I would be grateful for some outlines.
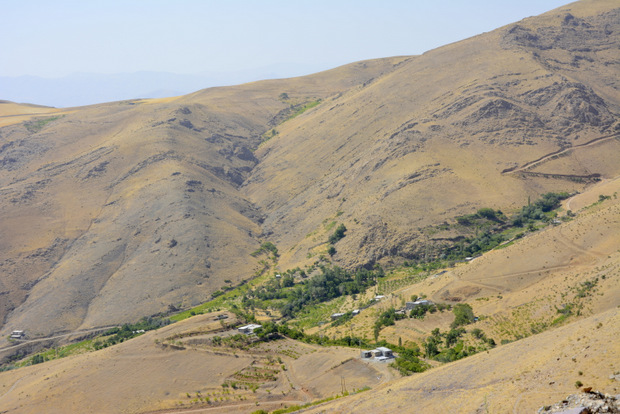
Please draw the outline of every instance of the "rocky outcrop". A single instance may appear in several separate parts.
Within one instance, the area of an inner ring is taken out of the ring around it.
[[[541,407],[538,411],[539,414],[587,414],[610,413],[620,413],[620,395],[615,396],[601,393],[597,391],[592,391],[591,388],[585,388],[584,393],[569,395],[565,400],[550,406]]]

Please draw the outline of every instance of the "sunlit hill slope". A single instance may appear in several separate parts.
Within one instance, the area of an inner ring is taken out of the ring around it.
[[[419,55],[363,61],[303,77],[207,89],[175,98],[125,101],[73,108],[53,108],[0,100],[0,413],[79,412],[208,412],[245,413],[309,404],[304,412],[338,413],[361,412],[533,412],[586,388],[619,394],[620,365],[620,7],[615,0],[585,0]],[[362,290],[347,295],[345,283],[286,315],[284,301],[301,298],[307,285],[333,267],[377,270]],[[419,369],[404,373],[399,366],[360,357],[360,349],[384,345],[415,355]],[[510,236],[470,257],[448,255],[449,249],[491,227]],[[523,226],[510,221],[517,213],[549,192],[564,193],[552,210]],[[237,324],[283,320],[295,331],[261,338],[238,334]],[[378,326],[382,316],[421,296],[438,305],[420,318],[410,314]],[[150,316],[158,328],[147,332],[116,326]],[[470,306],[471,318],[457,330],[452,306]],[[26,330],[24,339],[8,340],[12,330]],[[445,352],[463,353],[457,358],[438,358]],[[468,220],[483,222],[479,227],[462,224]],[[433,353],[424,347],[437,338]]]
[[[512,211],[546,191],[580,191],[598,180],[616,177],[620,171],[618,55],[620,11],[612,1],[584,1],[416,56],[381,59],[356,63],[306,77],[209,89],[173,99],[124,101],[78,108],[58,109],[2,103],[0,138],[0,230],[3,236],[0,242],[0,317],[3,335],[13,329],[26,329],[33,337],[115,324],[203,302],[220,287],[248,279],[265,267],[252,253],[266,240],[278,246],[280,269],[312,263],[322,255],[335,264],[350,268],[435,255],[435,246],[448,242],[423,231],[429,226],[482,207]],[[348,230],[332,257],[326,254],[330,222],[344,223]]]

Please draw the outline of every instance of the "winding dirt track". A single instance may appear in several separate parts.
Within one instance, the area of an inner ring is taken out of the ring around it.
[[[23,345],[51,340],[76,335],[91,333],[100,331],[104,331],[112,328],[119,327],[116,325],[112,325],[110,326],[102,327],[85,330],[81,330],[75,331],[68,333],[42,338],[33,339],[29,340],[21,340],[16,344],[11,346],[5,347],[0,347],[0,352],[5,351],[23,346]]]
[[[568,148],[563,149],[549,153],[535,160],[529,162],[519,167],[515,167],[514,169],[508,169],[503,171],[502,174],[511,174],[519,172],[523,172],[532,167],[536,165],[547,161],[553,157],[575,150],[591,146],[613,139],[620,137],[620,134],[613,134],[596,138],[583,144],[572,146]]]
[[[0,399],[1,399],[6,395],[10,393],[18,384],[22,379],[21,378],[17,380],[6,392],[1,395],[0,394]]]
[[[525,270],[502,274],[493,274],[481,277],[479,276],[474,279],[470,279],[458,274],[452,273],[453,282],[447,284],[432,295],[432,299],[438,301],[445,300],[441,295],[452,286],[454,281],[465,282],[472,285],[493,290],[498,291],[498,286],[489,282],[500,279],[511,279],[530,276],[544,273],[548,273],[571,268],[576,265],[570,262],[560,262],[553,266],[543,266],[539,268]],[[578,244],[564,233],[562,226],[557,229],[557,237],[556,242],[564,246],[566,251],[571,251],[585,259],[592,261],[606,257],[605,253],[590,249]],[[538,282],[541,278],[534,278],[529,283],[525,283],[520,287],[523,289],[533,285]],[[568,206],[569,200],[566,205]]]
[[[248,403],[242,404],[213,407],[196,408],[194,409],[190,408],[182,410],[174,409],[175,410],[152,411],[145,414],[182,414],[205,413],[226,413],[237,412],[236,409],[249,408],[254,408],[257,410],[266,408],[268,406],[275,406],[271,408],[274,410],[282,407],[283,404],[287,404],[288,406],[305,404],[307,402],[299,401],[283,401],[261,402],[259,406],[254,403]]]

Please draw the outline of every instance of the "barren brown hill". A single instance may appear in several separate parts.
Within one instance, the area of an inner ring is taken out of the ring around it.
[[[583,1],[406,60],[393,71],[346,93],[329,98],[313,110],[279,127],[280,134],[261,147],[256,153],[260,161],[242,189],[268,215],[264,226],[284,252],[282,263],[295,264],[322,250],[319,244],[327,239],[321,228],[325,219],[345,222],[348,236],[337,244],[336,262],[349,266],[366,265],[386,257],[418,258],[430,242],[418,230],[428,225],[487,206],[508,211],[526,204],[528,197],[552,190],[577,191],[594,178],[593,173],[609,178],[618,175],[619,92],[618,73],[619,10],[612,1]],[[546,160],[531,168],[544,174],[537,175],[518,169],[536,160]]]
[[[553,404],[578,391],[574,385],[579,380],[587,387],[614,395],[619,392],[618,382],[609,378],[618,372],[620,329],[620,316],[616,308],[568,326],[541,334],[454,362],[411,377],[401,379],[365,393],[303,411],[309,413],[349,413],[354,412],[389,413],[397,411],[439,413],[446,412],[471,413],[534,413],[541,407]]]
[[[440,301],[448,290],[468,301],[483,318],[476,325],[498,341],[518,334],[530,337],[399,380],[399,374],[385,363],[359,359],[358,349],[318,347],[286,339],[262,344],[247,351],[213,345],[213,338],[232,335],[216,317],[224,312],[199,315],[109,348],[0,373],[0,406],[9,413],[63,412],[164,412],[173,413],[194,412],[251,413],[259,409],[270,410],[314,401],[341,393],[344,379],[348,392],[370,386],[368,391],[310,408],[308,412],[341,413],[358,412],[381,413],[397,410],[434,413],[451,412],[532,412],[576,392],[576,383],[609,393],[618,393],[619,387],[615,376],[619,371],[620,252],[617,237],[620,226],[620,198],[614,197],[599,203],[597,194],[611,194],[620,191],[620,178],[600,183],[567,201],[576,214],[573,220],[530,234],[508,247],[490,252],[469,263],[394,293],[400,294],[424,293]],[[424,320],[406,319],[382,331],[381,336],[394,343],[398,337],[419,342],[434,328],[446,329],[453,317],[450,313],[437,314]],[[575,287],[597,278],[595,288],[583,297],[581,314],[571,316],[568,324],[534,335],[529,329],[541,320],[557,317],[557,309],[578,295]],[[354,319],[356,331],[364,331],[364,318],[377,307],[371,307]],[[229,314],[226,324],[235,324],[234,316]],[[271,372],[268,379],[256,375]],[[248,387],[259,385],[255,391]]]
[[[210,339],[217,335],[226,337],[219,322],[214,320],[216,314],[208,314],[187,320],[144,335],[114,347],[0,374],[0,405],[2,412],[45,413],[131,413],[160,411],[177,412],[198,407],[209,408],[210,412],[247,413],[262,407],[274,409],[288,405],[305,403],[332,395],[336,389],[340,390],[341,376],[347,375],[349,389],[377,386],[392,378],[385,364],[368,365],[356,359],[358,350],[346,348],[323,348],[287,340],[254,348],[250,351],[232,350],[208,345]]]
[[[250,412],[300,404],[368,387],[372,389],[306,409],[310,412],[532,412],[574,393],[581,385],[614,394],[620,393],[620,238],[620,6],[613,0],[584,0],[421,55],[359,62],[310,76],[209,89],[173,99],[124,101],[62,110],[0,101],[0,355],[92,333],[92,328],[105,327],[202,303],[218,290],[261,274],[319,262],[352,268],[436,257],[438,246],[453,242],[458,235],[438,230],[440,224],[487,206],[510,213],[550,190],[572,192],[552,225],[529,231],[479,257],[385,292],[386,296],[341,325],[319,324],[306,330],[333,337],[350,334],[370,340],[379,312],[422,294],[438,303],[469,303],[480,320],[467,326],[460,345],[468,346],[476,326],[498,345],[446,365],[427,358],[433,369],[404,378],[385,363],[360,359],[358,349],[316,346],[284,338],[247,347],[248,336],[233,337],[236,317],[215,318],[225,312],[198,315],[106,348],[18,368],[0,373],[0,413],[60,412]],[[406,318],[379,329],[378,338],[394,343],[421,344],[435,328],[447,332],[455,315],[437,311],[423,319]],[[340,297],[328,304],[351,310],[377,293],[380,285],[356,296]],[[328,255],[328,237],[340,223],[347,225],[346,236],[333,244],[336,254]],[[266,240],[278,247],[277,259],[254,253]],[[8,332],[24,328],[30,341],[7,343]],[[384,281],[394,281],[412,267],[396,268]]]
[[[175,99],[124,101],[44,114],[32,113],[0,129],[0,230],[4,236],[0,242],[0,317],[3,335],[13,329],[25,329],[33,337],[114,324],[204,301],[217,289],[249,278],[264,266],[252,254],[263,241],[271,241],[280,249],[280,270],[313,262],[327,250],[326,242],[332,223],[346,223],[347,236],[337,243],[333,262],[350,268],[434,254],[425,227],[485,206],[509,211],[550,190],[581,191],[595,180],[616,177],[620,172],[618,139],[620,10],[613,0],[579,2],[419,56],[392,58],[361,62],[307,77],[209,89]],[[25,116],[22,108],[1,114]]]
[[[68,113],[48,115],[32,114],[30,120],[1,128],[0,185],[2,196],[0,229],[3,235],[1,243],[0,316],[8,330],[24,326],[32,337],[132,320],[176,307],[200,303],[229,279],[233,283],[251,277],[258,265],[250,254],[259,247],[264,214],[237,190],[258,162],[251,150],[259,144],[262,133],[291,113],[291,105],[332,95],[390,70],[399,59],[387,59],[351,65],[305,78],[257,83],[236,87],[211,89],[176,99],[119,102],[74,109]],[[288,101],[280,98],[281,91],[289,91]]]

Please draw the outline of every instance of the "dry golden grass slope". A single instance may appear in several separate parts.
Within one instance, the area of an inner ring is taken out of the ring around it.
[[[373,328],[378,312],[394,306],[399,307],[413,296],[424,295],[436,302],[445,303],[468,302],[482,319],[475,324],[497,343],[523,338],[551,327],[560,315],[557,310],[571,304],[573,311],[570,320],[574,320],[577,314],[589,316],[620,306],[620,199],[610,195],[620,193],[620,177],[593,186],[586,191],[566,201],[577,215],[576,219],[534,232],[509,245],[489,252],[468,263],[461,263],[454,267],[417,283],[388,292],[386,300],[362,312],[352,322],[358,335],[373,340]],[[437,312],[422,319],[406,319],[382,330],[379,337],[393,343],[414,341],[420,344],[430,335],[433,329],[449,330],[455,316],[450,312]],[[350,324],[324,330],[330,336],[349,332]],[[346,304],[342,312],[358,307],[359,304]],[[601,194],[613,197],[603,202],[598,201]],[[587,284],[593,284],[592,288],[584,289]]]
[[[533,412],[541,406],[553,403],[576,391],[576,381],[608,393],[620,393],[620,384],[608,378],[620,369],[620,252],[617,236],[620,226],[620,198],[614,197],[598,204],[598,194],[612,194],[620,190],[620,179],[601,183],[567,201],[576,213],[574,220],[541,230],[504,249],[493,251],[465,265],[395,293],[409,296],[420,292],[441,297],[448,290],[471,303],[477,315],[486,315],[477,325],[498,342],[514,333],[532,336],[402,379],[385,364],[359,361],[357,349],[316,347],[288,340],[277,341],[246,351],[211,346],[213,335],[224,336],[217,314],[200,315],[103,350],[0,373],[0,413],[73,412],[94,413],[185,412],[249,413],[261,408],[269,410],[318,400],[341,392],[341,377],[345,378],[348,392],[367,386],[372,390],[311,408],[308,412],[335,413],[363,412],[386,413],[395,411],[436,413]],[[572,301],[577,292],[574,287],[598,278],[597,286],[582,301],[581,316],[571,316],[566,323],[533,336],[528,330],[536,318],[558,317],[554,307]],[[406,319],[381,332],[381,337],[396,343],[398,337],[419,342],[435,327],[447,330],[452,315],[438,313],[421,321]],[[222,388],[221,383],[244,380],[241,375],[267,368],[278,371],[272,380],[258,382],[257,392],[242,388]],[[354,319],[357,332],[364,329],[362,319],[370,308]],[[494,295],[498,292],[495,275],[501,279],[501,299]],[[501,273],[507,266],[515,270],[511,276]],[[503,334],[506,324],[510,326],[510,334]]]
[[[208,89],[175,99],[125,101],[59,111],[4,104],[1,122],[18,114],[20,122],[4,122],[0,128],[0,316],[2,337],[13,329],[25,329],[33,337],[118,323],[204,301],[227,280],[234,283],[250,277],[262,266],[251,254],[265,239],[276,243],[281,254],[280,269],[313,262],[325,247],[331,221],[344,222],[349,230],[336,247],[335,263],[351,267],[420,256],[427,241],[419,229],[484,206],[512,210],[547,190],[580,191],[592,182],[593,173],[607,179],[619,176],[618,150],[620,9],[614,0],[586,0],[415,57],[396,57],[356,63],[306,77]],[[318,105],[287,121],[301,104],[320,101]]]
[[[400,379],[365,393],[303,411],[307,413],[346,413],[359,412],[376,413],[411,412],[440,413],[534,413],[540,407],[553,404],[578,391],[575,386],[576,381],[608,393],[617,394],[620,390],[620,385],[608,377],[620,369],[620,314],[618,309],[612,309],[578,322],[493,349],[487,353],[478,354],[413,376]]]
[[[23,122],[29,119],[34,115],[42,115],[64,113],[66,110],[30,104],[19,104],[8,101],[0,101],[0,127]]]
[[[0,206],[0,273],[0,318],[4,323],[3,333],[22,326],[33,337],[69,330],[120,323],[167,310],[169,306],[186,306],[203,302],[228,279],[234,283],[252,276],[258,264],[250,254],[259,247],[263,214],[237,191],[258,161],[250,150],[260,143],[260,135],[289,111],[289,103],[280,100],[281,91],[289,91],[290,101],[302,101],[323,98],[373,77],[392,67],[393,58],[351,65],[309,77],[206,90],[176,99],[117,102],[74,109],[60,117],[33,115],[31,120],[0,129],[0,191],[3,197]],[[13,113],[25,112],[14,105]]]
[[[331,413],[367,412],[372,413],[388,413],[397,411],[439,413],[448,412],[471,413],[534,413],[538,408],[564,399],[567,395],[578,392],[577,382],[612,395],[620,394],[620,382],[609,377],[620,372],[620,199],[616,196],[599,203],[599,196],[620,193],[620,177],[596,185],[565,202],[578,215],[574,220],[536,232],[503,249],[491,251],[469,263],[458,266],[449,272],[395,292],[397,297],[423,293],[440,302],[449,298],[467,301],[482,318],[475,326],[500,343],[502,339],[525,338],[428,371],[395,381],[359,395],[321,405],[302,412]],[[435,327],[448,331],[453,316],[437,313],[422,320],[406,319],[382,331],[380,336],[391,342],[423,341]],[[579,316],[574,313],[565,325],[554,326],[552,322],[566,303],[580,304]],[[354,319],[357,331],[366,329],[362,317]],[[543,333],[533,334],[532,329],[539,329],[544,323],[547,327]],[[594,282],[595,288],[583,289],[585,282]]]
[[[323,220],[339,220],[348,227],[347,237],[338,244],[335,259],[342,265],[364,265],[388,256],[415,257],[424,247],[424,239],[417,229],[485,206],[507,210],[525,205],[527,198],[551,190],[580,191],[584,186],[568,177],[502,173],[563,150],[575,148],[556,171],[552,158],[545,173],[560,174],[616,176],[620,171],[618,144],[620,98],[618,76],[619,9],[614,1],[582,1],[403,61],[393,72],[324,101],[321,105],[278,128],[281,133],[256,151],[259,162],[242,190],[268,214],[264,227],[273,233],[286,265],[303,261],[327,236],[321,232]],[[579,147],[604,136],[598,146]]]
[[[223,334],[219,321],[214,321],[215,313],[196,317],[141,336],[113,347],[0,374],[0,413],[137,413],[164,410],[177,411],[201,407],[222,407],[220,412],[233,413],[245,413],[257,410],[257,404],[272,410],[287,405],[303,403],[333,395],[341,390],[341,376],[346,375],[348,389],[377,386],[391,378],[384,364],[368,364],[352,359],[358,355],[358,350],[341,348],[323,348],[287,341],[280,341],[255,348],[250,352],[203,345],[205,338]],[[265,381],[253,374],[257,368],[260,373],[268,372],[274,377]],[[236,388],[221,386],[225,383],[237,383]],[[252,384],[259,386],[254,392],[248,387]]]

